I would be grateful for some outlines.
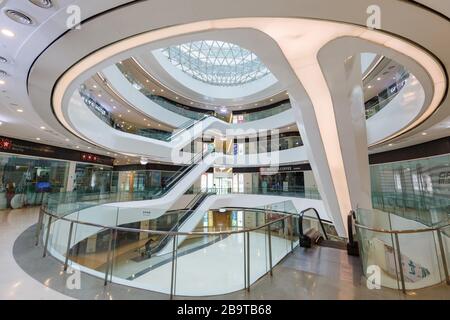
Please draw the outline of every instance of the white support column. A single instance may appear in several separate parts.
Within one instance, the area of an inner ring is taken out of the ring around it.
[[[311,99],[302,96],[293,88],[291,97],[293,108],[301,134],[304,139],[310,161],[317,184],[326,208],[333,218],[335,226],[340,236],[347,236],[346,218],[350,211],[358,207],[371,208],[370,175],[368,161],[368,151],[365,115],[362,86],[362,77],[359,53],[352,56],[346,54],[346,48],[340,43],[326,45],[319,53],[317,63],[304,66],[296,72],[305,87],[306,92],[312,93]]]
[[[336,43],[327,47],[319,56],[322,65],[332,98],[335,117],[337,125],[337,133],[342,152],[342,156],[352,209],[363,208],[368,209],[372,209],[371,192],[371,187],[367,137],[366,118],[364,102],[364,96],[362,80],[361,59],[361,54],[354,54],[350,56],[345,55],[347,49],[342,47],[341,43]]]
[[[73,191],[75,186],[76,172],[76,167],[77,163],[73,161],[70,161],[69,164],[68,172],[67,177],[66,190],[67,192],[71,192]]]

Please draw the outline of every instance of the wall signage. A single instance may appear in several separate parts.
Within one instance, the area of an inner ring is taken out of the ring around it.
[[[92,154],[87,154],[74,150],[36,143],[12,138],[0,137],[0,152],[4,152],[8,153],[38,157],[71,161],[96,163],[109,166],[113,166],[114,158]]]

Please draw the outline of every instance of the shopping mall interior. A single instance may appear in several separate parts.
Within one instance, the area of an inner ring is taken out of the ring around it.
[[[450,300],[450,105],[448,71],[450,67],[450,2],[438,0],[242,0],[237,7],[228,1],[200,0],[0,0],[0,271],[0,300],[193,300]]]

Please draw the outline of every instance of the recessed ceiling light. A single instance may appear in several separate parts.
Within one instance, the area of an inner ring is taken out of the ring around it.
[[[377,81],[380,81],[381,79],[381,77],[379,77],[378,76]]]
[[[66,137],[65,141],[68,142],[71,140],[67,138]]]
[[[47,128],[45,126],[41,126],[40,129],[45,130]]]
[[[0,126],[3,125],[3,122],[0,121]]]
[[[127,110],[128,113],[132,112],[130,111],[132,110]]]
[[[31,25],[33,24],[33,20],[25,14],[21,12],[15,10],[9,9],[10,10],[6,10],[5,13],[10,19],[18,23],[26,25]]]
[[[176,97],[174,98],[178,100],[179,98],[180,97]]]
[[[4,80],[0,80],[0,85],[4,85],[6,82]]]
[[[97,87],[97,85],[94,84],[93,87],[95,90]]]
[[[427,135],[427,132],[422,132],[422,135],[425,136]]]
[[[22,113],[24,112],[23,109],[17,109],[17,112]]]
[[[121,116],[123,115],[119,115],[119,118],[123,117]]]
[[[161,92],[164,92],[164,89],[161,89]]]
[[[99,99],[101,97],[103,96],[100,94],[98,94]]]
[[[76,149],[80,149],[80,146],[76,146]]]
[[[15,35],[15,33],[8,29],[2,29],[1,31],[3,35],[7,36],[8,37],[14,37]]]
[[[147,78],[146,81],[146,83],[149,83],[150,82]]]
[[[391,142],[388,146],[390,147],[394,145],[392,144]]]
[[[89,149],[91,149],[90,145],[88,148]]]
[[[372,85],[368,85],[368,87],[366,88],[371,89],[372,87]]]
[[[40,141],[42,139],[38,137],[38,138],[35,139],[38,141]]]
[[[4,57],[0,56],[0,63],[6,63],[9,61]]]
[[[31,3],[42,8],[48,9],[49,8],[53,7],[53,5],[52,0],[29,0]]]

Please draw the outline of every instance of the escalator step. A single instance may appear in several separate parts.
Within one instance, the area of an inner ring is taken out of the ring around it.
[[[339,241],[328,240],[322,239],[324,240],[319,241],[318,245],[324,247],[328,247],[346,251],[347,250],[347,246],[345,242]]]

